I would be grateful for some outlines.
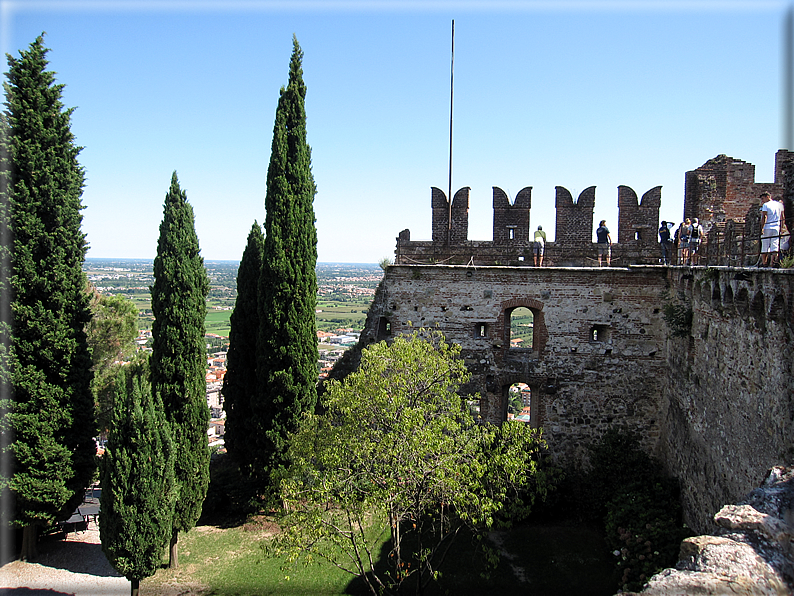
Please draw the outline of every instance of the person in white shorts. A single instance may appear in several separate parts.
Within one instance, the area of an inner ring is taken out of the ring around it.
[[[764,192],[760,197],[766,201],[761,208],[761,266],[764,267],[774,266],[777,262],[779,250],[780,232],[781,222],[783,218],[783,206],[780,202],[773,200],[769,192]]]

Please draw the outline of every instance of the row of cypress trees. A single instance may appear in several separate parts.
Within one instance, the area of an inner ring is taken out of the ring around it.
[[[226,419],[225,440],[228,453],[238,462],[242,471],[253,479],[262,495],[275,486],[283,467],[288,436],[296,430],[301,413],[315,408],[318,353],[315,316],[317,286],[316,282],[317,240],[313,202],[316,190],[311,168],[311,152],[306,138],[305,87],[302,69],[302,51],[294,36],[288,86],[281,89],[277,106],[267,181],[265,234],[255,220],[238,271],[236,304],[230,319],[230,345],[223,391]]]
[[[0,328],[0,397],[3,459],[12,463],[0,475],[3,498],[14,501],[12,518],[2,520],[24,528],[22,558],[35,557],[36,529],[69,516],[79,502],[96,469],[94,402],[91,390],[91,355],[84,331],[90,318],[88,284],[82,269],[87,243],[80,229],[84,175],[69,126],[71,111],[60,102],[62,85],[54,84],[54,73],[48,72],[42,36],[15,60],[9,56],[6,111],[2,115],[2,148],[0,232],[3,240],[0,267]],[[205,398],[204,322],[209,284],[195,231],[193,212],[174,172],[165,201],[152,287],[153,355],[122,369],[117,380],[109,439],[103,465],[100,525],[103,550],[118,570],[131,580],[134,595],[141,580],[154,572],[166,543],[170,542],[170,565],[178,566],[177,535],[196,525],[209,484],[208,410]],[[280,89],[267,182],[265,233],[255,221],[238,275],[238,302],[232,317],[231,346],[225,392],[230,426],[229,449],[263,489],[277,478],[287,440],[301,412],[314,407],[317,352],[314,313],[316,294],[316,235],[313,205],[315,190],[306,135],[302,52],[294,36],[288,87]]]

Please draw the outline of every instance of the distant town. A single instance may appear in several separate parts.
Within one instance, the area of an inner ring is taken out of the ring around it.
[[[348,348],[355,345],[364,326],[369,305],[383,276],[383,269],[378,264],[349,264],[319,263],[316,268],[318,288],[316,316],[319,354],[318,367],[318,380],[324,379],[334,364]],[[229,343],[229,319],[236,300],[236,278],[239,261],[204,261],[210,281],[210,290],[207,300],[206,334],[207,348],[206,392],[211,417],[208,433],[210,445],[213,450],[222,451],[225,419],[221,390],[226,369],[226,359]],[[102,294],[125,296],[134,302],[139,312],[139,330],[136,342],[141,350],[150,350],[152,317],[150,287],[153,283],[153,261],[140,259],[108,259],[88,258],[84,264],[84,270],[91,284]]]

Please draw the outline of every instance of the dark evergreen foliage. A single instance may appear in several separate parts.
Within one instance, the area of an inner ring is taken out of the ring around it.
[[[261,273],[264,244],[264,237],[261,226],[255,221],[248,236],[248,242],[242,256],[237,275],[237,296],[234,309],[230,318],[230,345],[227,357],[227,371],[224,377],[223,393],[226,416],[224,440],[227,451],[246,473],[250,474],[253,461],[248,438],[257,430],[252,418],[252,404],[256,397],[257,386],[256,371],[257,346],[259,330],[258,299],[258,286]]]
[[[23,546],[23,558],[35,554],[35,528],[68,517],[82,498],[96,467],[94,407],[91,389],[92,363],[84,329],[90,318],[87,281],[82,269],[87,247],[81,228],[81,198],[85,175],[77,159],[80,150],[70,130],[71,109],[65,109],[60,99],[63,85],[55,84],[54,72],[47,71],[46,49],[40,35],[18,59],[8,56],[9,68],[5,85],[8,161],[3,161],[11,239],[10,273],[12,336],[10,430],[13,434],[9,447],[14,471],[8,485],[15,500],[14,523],[27,528]],[[8,419],[2,427],[9,431]]]
[[[270,480],[283,467],[288,435],[295,431],[301,412],[314,409],[316,398],[317,361],[318,357],[315,316],[317,284],[316,280],[317,240],[313,202],[316,189],[311,169],[311,152],[306,139],[305,86],[302,76],[302,50],[294,36],[288,86],[281,89],[276,113],[267,183],[264,258],[259,287],[260,301],[259,309],[260,329],[257,357],[259,397],[251,411],[258,426],[255,473],[264,481]]]
[[[178,493],[174,516],[172,546],[176,546],[177,533],[192,528],[200,516],[203,501],[206,495],[209,478],[209,451],[207,435],[209,412],[206,400],[205,372],[206,368],[205,328],[206,300],[209,289],[209,280],[203,263],[195,230],[193,211],[174,171],[165,202],[157,253],[154,263],[154,284],[151,289],[153,316],[151,370],[152,389],[162,400],[166,416],[170,424],[176,450],[175,471]],[[172,566],[178,563],[172,558]],[[177,551],[172,548],[173,558]]]
[[[110,296],[101,294],[92,286],[90,304],[92,319],[86,330],[92,355],[94,377],[92,383],[98,427],[100,432],[106,432],[109,428],[115,393],[115,382],[118,377],[118,368],[135,353],[135,341],[138,331],[138,309],[133,301],[123,296]]]
[[[118,370],[110,432],[102,464],[102,479],[100,533],[103,552],[117,571],[135,584],[139,581],[154,574],[160,565],[165,548],[171,536],[175,495],[174,472],[174,448],[160,398],[150,390],[148,361],[141,359]]]

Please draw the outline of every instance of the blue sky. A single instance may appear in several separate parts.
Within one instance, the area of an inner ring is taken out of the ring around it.
[[[596,185],[595,221],[605,219],[616,228],[618,185],[629,185],[638,195],[662,185],[662,219],[680,220],[683,209],[684,173],[723,153],[756,164],[756,182],[772,182],[775,151],[783,147],[783,18],[789,3],[769,1],[532,1],[270,2],[266,1],[0,1],[2,51],[15,55],[44,31],[50,66],[64,87],[64,104],[75,107],[72,124],[87,175],[83,226],[90,244],[89,257],[153,258],[171,172],[175,169],[195,211],[197,232],[205,259],[240,259],[253,219],[264,222],[264,193],[275,109],[280,87],[286,84],[293,33],[304,51],[308,134],[318,192],[315,199],[319,262],[374,262],[393,255],[396,235],[407,227],[414,241],[431,238],[430,188],[448,186],[451,20],[455,19],[453,189],[470,186],[469,239],[492,239],[492,186],[503,188],[512,199],[525,186],[532,186],[531,226],[542,225],[553,238],[555,186],[564,186],[574,194]]]

